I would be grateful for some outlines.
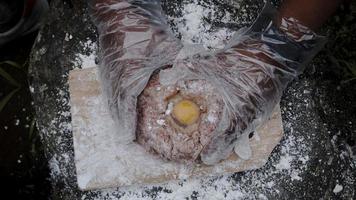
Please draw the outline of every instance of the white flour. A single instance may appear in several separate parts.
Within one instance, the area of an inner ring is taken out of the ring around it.
[[[95,67],[97,66],[96,61],[96,56],[97,44],[93,42],[90,40],[89,40],[82,44],[84,47],[85,52],[86,50],[86,54],[84,54],[78,53],[76,56],[76,60],[74,64],[75,67],[78,68],[84,69],[87,68]],[[70,38],[69,36],[68,38]],[[66,36],[67,38],[67,35]]]
[[[291,134],[287,135],[285,139],[282,143],[278,151],[282,154],[280,156],[275,153],[270,157],[269,161],[270,165],[256,171],[249,171],[239,176],[237,181],[232,181],[231,174],[224,176],[178,181],[167,183],[145,186],[134,186],[126,188],[112,189],[97,191],[97,196],[93,199],[118,199],[118,195],[123,199],[148,199],[152,198],[157,199],[182,199],[193,196],[197,199],[235,199],[252,198],[267,199],[265,193],[272,194],[277,194],[281,192],[274,188],[276,175],[285,175],[291,179],[286,181],[302,181],[301,174],[308,167],[309,153],[308,142],[298,133],[294,133],[291,124],[284,125],[291,130]],[[226,29],[221,29],[217,31],[210,31],[211,27],[208,25],[203,25],[204,17],[214,12],[214,7],[207,8],[198,4],[198,0],[194,0],[184,6],[183,13],[184,17],[172,19],[178,24],[178,30],[181,34],[183,40],[187,43],[201,43],[206,47],[222,47],[224,43],[234,32]],[[76,65],[77,67],[86,68],[96,66],[95,61],[95,56],[96,44],[89,41],[84,45],[88,46],[89,53],[85,55],[81,54],[77,55],[78,59]],[[50,166],[53,179],[61,174],[66,175],[66,167],[69,161],[66,155],[58,155],[56,153],[50,161]],[[65,134],[71,131],[73,127],[68,123],[64,122],[59,125],[63,128],[60,133],[47,133],[50,134]],[[53,122],[53,126],[57,123],[69,113],[63,111]],[[69,102],[62,97],[58,97],[58,101],[61,105],[68,106]],[[157,188],[162,188],[153,196],[145,191],[149,190],[153,190]],[[336,185],[334,191],[336,193],[342,191],[342,186]],[[232,20],[229,15],[225,15],[225,20]],[[58,147],[61,143],[61,137],[58,135]],[[86,199],[87,195],[83,194],[82,199]],[[80,180],[83,184],[89,180]],[[303,165],[297,165],[297,163],[302,161]],[[70,35],[66,38],[70,41]]]
[[[226,28],[222,28],[218,30],[213,30],[210,24],[204,23],[204,19],[212,15],[216,12],[216,8],[210,5],[201,5],[198,0],[194,0],[192,2],[184,4],[182,12],[183,18],[170,18],[177,27],[179,32],[181,36],[182,41],[187,44],[201,44],[207,48],[220,48],[224,47],[226,41],[232,36],[233,33],[234,32]],[[232,20],[228,12],[222,20],[222,22],[228,22]]]

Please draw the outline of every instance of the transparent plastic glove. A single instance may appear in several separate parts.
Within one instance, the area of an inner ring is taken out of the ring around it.
[[[93,22],[97,26],[99,34],[100,55],[100,63],[99,72],[102,84],[102,88],[104,92],[119,134],[123,143],[129,143],[135,140],[136,120],[136,108],[137,98],[145,87],[152,73],[158,69],[171,64],[179,51],[181,47],[180,41],[176,39],[170,29],[162,12],[159,0],[89,0],[89,6],[90,12]]]
[[[193,48],[184,48],[179,55],[189,55],[177,59],[172,69],[167,73],[161,73],[161,80],[171,80],[170,84],[176,80],[183,79],[204,79],[210,82],[219,92],[225,103],[222,117],[211,141],[201,152],[201,160],[206,164],[210,165],[228,157],[235,147],[235,151],[242,159],[248,159],[252,153],[249,144],[248,135],[252,132],[270,116],[275,106],[280,100],[283,91],[289,83],[303,71],[305,65],[320,49],[324,43],[324,40],[294,19],[282,19],[282,25],[278,27],[272,23],[274,12],[271,6],[267,4],[257,20],[251,28],[241,30],[230,40],[228,45],[223,50],[212,52],[207,51],[195,53],[190,56],[188,52]]]

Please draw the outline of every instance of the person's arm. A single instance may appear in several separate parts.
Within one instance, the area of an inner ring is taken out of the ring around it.
[[[214,75],[212,83],[219,83],[215,85],[221,93],[224,100],[227,114],[221,119],[225,126],[219,126],[209,144],[205,146],[200,156],[203,163],[210,165],[228,157],[233,149],[240,158],[247,159],[253,154],[249,146],[249,134],[265,121],[271,114],[273,109],[280,100],[284,90],[291,81],[303,72],[306,65],[320,50],[326,42],[325,38],[314,33],[337,9],[343,0],[285,0],[277,14],[270,4],[266,4],[260,15],[251,28],[249,32],[238,39],[236,45],[211,57],[198,57],[191,64],[199,77],[199,69],[204,69],[203,74],[207,71]]]
[[[329,17],[335,12],[340,5],[346,1],[344,0],[285,0],[282,5],[279,11],[279,14],[277,19],[277,23],[280,24],[282,18],[294,18],[301,22],[305,26],[315,31],[317,29],[326,22]]]

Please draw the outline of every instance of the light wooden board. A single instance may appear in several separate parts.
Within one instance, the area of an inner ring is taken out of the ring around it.
[[[282,138],[283,132],[281,116],[280,110],[278,106],[268,122],[263,126],[257,130],[257,134],[249,141],[253,152],[252,158],[248,160],[241,160],[235,154],[231,155],[228,159],[216,165],[212,166],[197,165],[188,167],[183,165],[164,161],[157,157],[146,153],[143,148],[136,144],[124,145],[120,143],[120,136],[116,133],[114,123],[106,106],[103,100],[100,86],[97,75],[96,68],[88,68],[86,69],[76,70],[70,71],[69,82],[71,101],[71,105],[73,136],[78,185],[80,189],[85,190],[97,189],[142,184],[160,183],[175,179],[236,172],[260,168],[266,163],[269,156],[274,148]]]

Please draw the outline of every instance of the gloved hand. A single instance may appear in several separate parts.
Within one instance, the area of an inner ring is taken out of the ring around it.
[[[146,85],[153,72],[168,65],[174,64],[171,69],[162,71],[160,78],[161,84],[172,84],[176,81],[183,79],[204,79],[217,88],[225,103],[223,114],[212,140],[203,150],[201,154],[202,161],[207,164],[213,164],[227,157],[235,146],[235,152],[242,158],[248,158],[250,153],[248,142],[248,134],[252,132],[267,119],[278,102],[287,84],[303,71],[305,63],[309,61],[322,46],[324,40],[294,19],[282,19],[282,24],[278,26],[271,22],[274,17],[273,9],[267,4],[260,16],[251,28],[239,30],[224,49],[217,51],[206,51],[200,46],[186,47],[181,51],[182,45],[172,34],[163,16],[159,1],[141,0],[91,0],[90,5],[92,17],[99,31],[101,61],[99,70],[107,100],[120,136],[127,144],[135,140],[136,120],[136,106],[137,98]]]
[[[182,46],[179,40],[175,38],[168,25],[161,9],[160,0],[90,0],[89,5],[90,12],[93,22],[98,27],[100,48],[99,52],[100,62],[99,72],[102,84],[102,88],[107,98],[108,104],[122,142],[127,143],[133,142],[135,138],[136,122],[136,108],[137,98],[145,87],[152,73],[158,69],[172,64],[177,54]]]
[[[290,82],[302,72],[306,63],[319,51],[323,44],[323,39],[301,24],[293,18],[283,19],[280,26],[275,25],[272,20],[274,16],[272,8],[267,4],[259,17],[250,29],[239,30],[224,49],[214,52],[205,51],[200,48],[194,47],[184,48],[171,70],[160,74],[161,83],[172,84],[177,80],[186,79],[203,79],[208,81],[220,92],[225,104],[222,118],[211,142],[202,150],[201,159],[206,164],[213,164],[228,157],[235,146],[235,151],[241,158],[248,159],[251,154],[248,136],[270,116],[275,106],[280,100],[283,91]]]

